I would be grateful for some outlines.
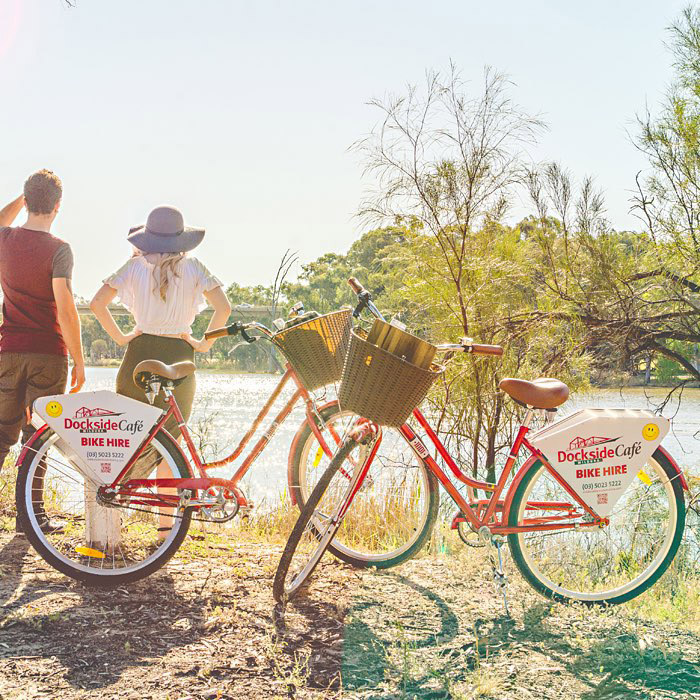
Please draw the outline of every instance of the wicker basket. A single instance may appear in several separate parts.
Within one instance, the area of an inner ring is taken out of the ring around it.
[[[427,370],[410,363],[371,343],[354,331],[350,335],[349,349],[346,358],[338,397],[341,407],[383,425],[399,428],[409,418],[414,408],[422,402],[436,378],[442,374],[444,367],[434,364]]]
[[[272,336],[272,341],[280,350],[292,366],[303,385],[309,391],[340,380],[351,328],[351,309],[344,309],[330,313],[281,331]]]

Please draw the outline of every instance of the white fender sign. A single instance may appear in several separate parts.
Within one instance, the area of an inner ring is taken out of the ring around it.
[[[625,409],[586,409],[576,412],[533,434],[529,441],[546,456],[552,467],[558,471],[586,504],[602,517],[610,515],[621,496],[640,472],[669,430],[670,424],[668,420],[645,410]]]
[[[86,478],[99,483],[111,483],[118,475],[162,414],[161,409],[109,391],[99,391],[42,397],[34,402],[34,410],[62,440],[58,447],[82,469]]]

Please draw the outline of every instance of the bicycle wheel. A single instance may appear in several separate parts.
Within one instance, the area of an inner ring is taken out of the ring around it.
[[[171,508],[160,509],[154,506],[112,507],[98,506],[94,495],[96,487],[59,449],[60,441],[54,431],[48,430],[40,436],[26,453],[20,465],[16,493],[16,502],[19,523],[31,544],[47,563],[68,576],[94,586],[111,587],[131,582],[149,575],[164,565],[177,550],[187,533],[191,519],[191,510],[178,514]],[[160,430],[134,468],[141,478],[155,478],[158,472],[160,476],[180,478],[191,477],[191,472],[171,436]]]
[[[390,568],[409,559],[424,546],[431,534],[438,514],[439,496],[437,479],[398,430],[383,428],[381,444],[344,525],[336,534],[328,548],[336,557],[356,567],[373,566],[379,568]],[[321,474],[325,474],[331,461],[324,452],[307,424],[294,448],[291,479],[298,503],[304,504]],[[357,419],[356,415],[333,406],[327,408],[326,427],[324,434],[330,447],[335,445],[339,436],[344,436]],[[351,450],[347,455],[338,478],[344,477],[347,483],[354,469],[353,464],[355,456]]]
[[[307,420],[303,420],[291,444],[288,461],[288,479],[290,491],[294,501],[301,509],[321,476],[327,469],[331,459],[321,447]],[[357,418],[352,412],[340,410],[339,403],[335,402],[318,411],[323,423],[316,422],[329,448],[334,452],[342,442],[349,429]]]
[[[685,506],[682,486],[677,473],[663,453],[657,450],[619,500],[609,517],[610,524],[601,528],[587,528],[510,534],[508,539],[514,562],[526,580],[537,590],[546,596],[561,601],[574,600],[589,604],[619,604],[636,597],[656,582],[673,560],[681,541],[685,525]],[[510,508],[509,525],[522,524],[529,502],[556,501],[571,502],[571,498],[540,462],[536,462],[521,481]],[[551,516],[551,512],[531,507],[527,509],[527,519]]]
[[[279,562],[273,584],[273,595],[278,602],[285,603],[296,595],[304,585],[315,569],[342,522],[338,514],[352,487],[353,480],[335,479],[338,471],[348,455],[359,447],[362,451],[359,458],[365,457],[366,446],[362,446],[349,438],[341,446],[309,496],[291,533]]]

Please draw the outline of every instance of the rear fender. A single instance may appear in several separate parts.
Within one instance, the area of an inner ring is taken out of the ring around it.
[[[50,429],[47,424],[43,424],[30,438],[21,450],[17,460],[16,465],[19,468],[28,453],[33,447],[36,441]]]
[[[521,467],[516,474],[508,490],[505,498],[501,525],[507,525],[509,521],[509,513],[513,498],[521,481],[532,466],[536,463],[540,461],[538,457],[532,454]]]
[[[679,480],[685,491],[689,491],[689,487],[685,475],[671,455],[666,451],[664,447],[660,446],[656,449],[661,452],[669,462],[673,468],[678,474]]]
[[[173,446],[177,449],[185,463],[189,467],[192,474],[196,473],[195,472],[195,464],[193,464],[193,460],[185,451],[179,439],[176,439],[169,431],[162,427],[159,432],[165,433],[169,437],[172,442],[172,446]]]

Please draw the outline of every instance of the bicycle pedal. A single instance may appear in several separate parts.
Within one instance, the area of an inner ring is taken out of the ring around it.
[[[499,589],[499,590],[505,588],[508,583],[508,576],[504,573],[494,569],[494,581]]]

